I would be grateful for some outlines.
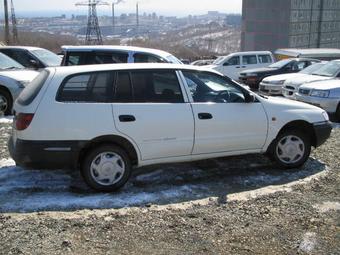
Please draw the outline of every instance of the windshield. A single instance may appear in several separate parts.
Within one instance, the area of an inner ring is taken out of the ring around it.
[[[48,66],[59,66],[61,63],[61,58],[57,55],[50,51],[42,49],[37,49],[39,50],[33,50],[32,53],[33,54],[39,59],[43,62]]]
[[[315,63],[317,64],[313,64],[307,67],[298,73],[307,74],[311,74],[315,71],[319,69],[326,64],[324,63]]]
[[[167,60],[174,64],[183,64],[181,61],[174,56],[172,55],[170,55],[166,57]]]
[[[214,61],[213,62],[214,65],[218,65],[222,64],[223,60],[224,62],[225,56],[221,56],[219,57]]]
[[[20,64],[14,60],[2,53],[0,53],[0,69],[23,69],[24,67]]]
[[[322,67],[316,71],[315,71],[311,74],[316,75],[329,77],[333,77],[337,75],[337,74],[340,70],[340,61],[332,61],[326,64]]]
[[[269,68],[274,68],[278,69],[283,67],[292,61],[290,60],[292,59],[285,59],[280,61],[279,61],[273,64],[269,65]]]

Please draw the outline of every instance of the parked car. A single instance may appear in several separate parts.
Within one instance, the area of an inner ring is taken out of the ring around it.
[[[26,68],[35,69],[42,69],[48,67],[59,66],[61,63],[61,58],[54,53],[48,50],[42,48],[26,46],[0,46],[0,52],[8,56],[16,61]]]
[[[243,83],[247,85],[252,89],[257,90],[261,81],[265,78],[269,76],[274,75],[290,73],[294,73],[298,72],[312,64],[319,62],[319,60],[309,59],[285,59],[272,64],[265,68],[260,68],[247,70],[240,73],[239,80]]]
[[[294,79],[306,76],[306,75],[310,74],[319,69],[327,63],[325,62],[319,62],[321,63],[316,63],[309,66],[305,68],[301,71],[297,73],[290,73],[286,74],[274,75],[264,78],[260,83],[259,89],[260,93],[267,95],[282,95],[282,88],[285,81],[290,79]]]
[[[216,72],[199,67],[169,64],[117,64],[113,65],[99,65],[47,68],[20,95],[15,104],[14,128],[9,143],[9,151],[17,165],[27,167],[64,168],[68,167],[79,168],[87,184],[96,190],[111,191],[122,187],[129,178],[133,167],[137,167],[162,163],[181,162],[252,153],[268,153],[281,167],[288,168],[299,167],[307,160],[312,146],[316,147],[320,145],[329,137],[332,127],[325,111],[315,106],[280,98],[267,98],[256,95],[228,78]]]
[[[238,52],[230,54],[226,56],[221,56],[216,59],[213,64],[208,66],[208,67],[221,73],[232,79],[237,80],[239,77],[239,72],[252,68],[266,67],[275,62],[275,60],[271,52],[267,51],[251,51],[249,52]]]
[[[14,101],[18,96],[24,87],[40,73],[30,70],[25,70],[23,66],[17,62],[5,55],[0,52],[0,99],[2,103],[0,107],[0,112],[2,112],[6,115],[10,115],[12,112],[12,106]]]
[[[328,80],[331,79],[340,78],[340,60],[334,60],[329,62],[325,65],[319,69],[313,72],[309,75],[304,76],[299,78],[289,79],[284,82],[282,90],[284,96],[288,98],[294,99],[299,87],[303,84],[316,81]]]
[[[301,49],[291,48],[287,48],[285,49],[278,49],[274,52],[276,59],[280,60],[288,58],[309,58],[328,61],[338,59],[340,58],[340,49],[334,48],[307,48]]]
[[[338,121],[340,121],[340,80],[336,79],[320,81],[308,83],[300,86],[298,93],[296,95],[296,99],[303,102],[309,103],[313,105],[317,106],[327,111],[329,115],[333,117]]]
[[[201,66],[210,65],[215,61],[212,59],[200,59],[202,60],[197,60],[189,64],[192,64],[190,65]]]
[[[182,64],[182,62],[174,56],[167,52],[159,50],[139,47],[127,46],[113,46],[106,45],[102,46],[62,46],[62,50],[64,55],[62,63],[63,66],[82,65],[98,64],[127,63],[169,63]]]

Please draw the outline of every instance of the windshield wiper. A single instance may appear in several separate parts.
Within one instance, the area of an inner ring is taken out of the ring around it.
[[[13,66],[10,67],[2,68],[4,70],[10,70],[17,69],[21,69],[21,68]]]

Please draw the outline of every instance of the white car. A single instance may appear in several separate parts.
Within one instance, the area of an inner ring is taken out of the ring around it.
[[[19,166],[28,167],[61,168],[73,167],[80,170],[85,180],[92,188],[103,191],[111,191],[122,187],[129,178],[133,167],[164,163],[181,162],[252,153],[268,153],[281,167],[290,168],[302,166],[308,158],[312,146],[316,147],[324,143],[329,136],[332,128],[326,112],[320,108],[303,103],[280,98],[267,98],[256,95],[223,75],[204,68],[185,65],[163,64],[114,64],[48,68],[39,75],[21,94],[14,105],[16,114],[9,146],[10,154]]]
[[[295,79],[303,77],[310,74],[319,69],[327,63],[325,62],[321,62],[323,63],[316,63],[309,66],[297,73],[289,73],[277,75],[273,75],[265,78],[260,82],[259,89],[260,93],[267,95],[282,95],[282,87],[285,81],[291,79]]]
[[[39,72],[31,70],[25,70],[23,66],[17,62],[5,55],[0,52],[0,99],[2,102],[0,106],[0,111],[5,115],[9,115],[12,113],[12,109],[13,103],[25,86],[39,74]]]
[[[226,56],[221,56],[216,59],[212,64],[213,65],[206,66],[221,73],[234,80],[238,80],[240,72],[249,69],[257,68],[266,67],[275,62],[274,57],[270,51],[250,51],[248,52],[238,52],[232,53]]]
[[[295,99],[295,95],[298,91],[299,87],[304,84],[317,81],[327,80],[340,78],[340,60],[333,60],[324,65],[324,66],[308,75],[301,77],[294,78],[286,80],[283,85],[282,92],[284,96],[291,99]]]
[[[312,104],[321,108],[328,112],[328,114],[335,118],[338,121],[340,121],[340,79],[335,79],[331,80],[321,81],[309,83],[300,86],[298,93],[296,95],[296,99],[300,101]]]

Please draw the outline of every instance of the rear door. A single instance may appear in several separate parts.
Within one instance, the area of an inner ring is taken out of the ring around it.
[[[112,105],[113,111],[113,115],[116,127],[120,132],[134,141],[138,146],[141,154],[142,160],[147,160],[171,157],[186,156],[191,154],[193,146],[194,132],[194,122],[191,107],[186,96],[185,97],[179,82],[177,72],[173,70],[135,70],[133,71],[122,71],[117,73],[115,84],[115,101]]]

